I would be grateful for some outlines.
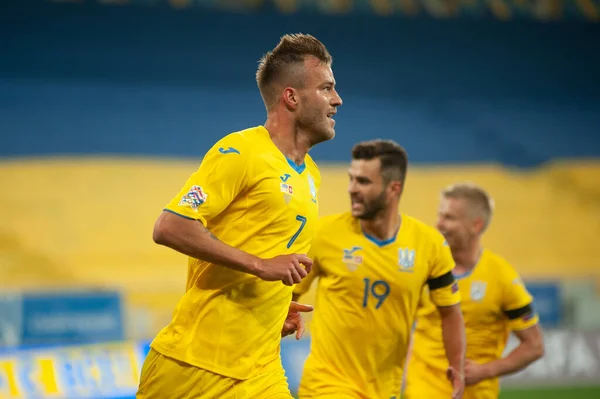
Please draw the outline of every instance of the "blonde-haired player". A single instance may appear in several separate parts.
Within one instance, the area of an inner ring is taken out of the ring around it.
[[[292,285],[301,281],[310,270],[311,260],[305,255],[311,246],[318,214],[319,169],[307,153],[312,146],[335,137],[334,121],[331,117],[342,102],[335,89],[335,82],[331,68],[332,57],[320,41],[308,34],[284,35],[277,46],[262,58],[255,78],[267,109],[266,124],[227,135],[209,150],[198,169],[160,215],[154,230],[155,241],[189,256],[186,292],[176,307],[172,320],[155,338],[143,366],[137,398],[177,398],[210,399],[247,398],[292,399],[279,354],[280,337],[302,328],[299,311],[308,309],[292,303]]]
[[[439,309],[444,325],[442,348],[445,348],[449,361],[450,386],[454,385],[454,394],[448,397],[460,398],[463,390],[464,328],[460,307],[460,297],[452,272],[454,262],[441,234],[433,228],[398,210],[407,170],[407,155],[404,149],[394,141],[375,140],[356,144],[352,152],[352,160],[349,170],[349,192],[352,205],[351,211],[322,218],[309,254],[313,260],[313,270],[294,290],[296,297],[306,292],[315,277],[319,277],[318,281],[315,311],[311,329],[311,350],[305,365],[299,389],[299,398],[340,399],[399,399],[403,369],[413,322],[422,289],[426,285],[430,288],[431,299]],[[444,378],[447,370],[443,370],[438,377]]]
[[[532,307],[532,298],[515,269],[505,260],[481,245],[481,237],[490,223],[493,211],[493,201],[485,191],[474,184],[464,183],[451,186],[442,191],[437,227],[446,238],[456,264],[453,272],[458,282],[462,300],[461,306],[465,322],[467,343],[464,399],[497,399],[499,394],[499,377],[519,371],[543,355],[543,340],[537,316]],[[406,377],[406,385],[403,398],[410,399],[450,398],[451,386],[438,376],[447,366],[443,348],[439,314],[424,292],[422,299],[422,306],[419,310]],[[506,357],[502,358],[508,336],[511,330],[520,341],[520,345]]]

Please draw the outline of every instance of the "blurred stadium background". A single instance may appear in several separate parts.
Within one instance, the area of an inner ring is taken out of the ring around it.
[[[503,398],[600,398],[600,14],[599,0],[178,0],[30,1],[4,0],[0,8],[0,398],[132,398],[149,339],[165,324],[184,289],[186,266],[184,257],[152,243],[151,232],[156,217],[217,139],[228,132],[264,123],[264,109],[253,79],[258,58],[286,32],[310,32],[325,42],[334,56],[334,69],[344,104],[339,111],[336,140],[317,147],[312,154],[322,169],[321,214],[347,210],[345,169],[353,142],[373,138],[393,138],[407,147],[411,163],[402,210],[433,224],[440,189],[449,183],[469,179],[487,188],[496,200],[497,212],[484,243],[510,260],[523,275],[535,299],[546,334],[546,357],[524,372],[504,380]],[[310,317],[307,337],[299,342],[284,338],[281,351],[292,389],[296,387],[310,339]]]

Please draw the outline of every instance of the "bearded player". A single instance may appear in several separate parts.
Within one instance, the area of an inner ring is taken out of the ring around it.
[[[400,198],[404,190],[407,167],[407,153],[394,141],[376,140],[359,143],[353,148],[349,176],[349,192],[352,205],[351,211],[322,218],[309,254],[313,262],[312,272],[294,290],[296,298],[307,291],[312,281],[318,276],[315,312],[311,326],[311,350],[305,365],[299,389],[299,398],[344,399],[400,398],[401,381],[412,327],[423,286],[429,287],[430,297],[440,315],[443,332],[440,345],[446,350],[448,367],[440,375],[450,377],[451,392],[447,398],[460,398],[463,390],[464,328],[459,302],[460,296],[452,273],[454,262],[441,234],[418,220],[398,210]]]

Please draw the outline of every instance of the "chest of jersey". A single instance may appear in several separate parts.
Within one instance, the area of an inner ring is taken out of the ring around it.
[[[284,250],[291,252],[298,250],[307,251],[314,235],[314,228],[318,214],[318,205],[316,180],[315,176],[318,172],[306,167],[295,167],[280,156],[267,154],[257,160],[253,168],[255,172],[249,189],[239,205],[245,209],[245,217],[251,226],[266,226],[261,231],[267,235],[263,238],[271,242],[279,242],[286,245]]]
[[[403,245],[401,240],[385,245],[378,245],[358,233],[342,241],[342,245],[334,245],[335,239],[331,240],[331,244],[326,246],[332,250],[324,250],[323,259],[318,262],[323,265],[321,283],[324,289],[338,292],[347,302],[348,306],[358,310],[362,309],[384,313],[405,313],[415,308],[421,289],[425,283],[428,272],[427,258],[418,249],[410,245]]]
[[[493,277],[488,274],[475,270],[473,274],[465,277],[458,277],[457,279],[461,295],[461,308],[465,318],[465,325],[468,327],[482,327],[503,319],[502,306],[501,300],[502,296],[501,286],[495,283]]]

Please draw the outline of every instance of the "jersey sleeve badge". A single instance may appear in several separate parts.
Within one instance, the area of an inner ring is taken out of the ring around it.
[[[197,212],[199,206],[203,204],[207,200],[208,194],[203,191],[202,187],[195,185],[190,188],[187,194],[184,195],[179,202],[179,206],[186,206]]]

